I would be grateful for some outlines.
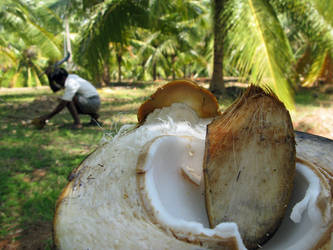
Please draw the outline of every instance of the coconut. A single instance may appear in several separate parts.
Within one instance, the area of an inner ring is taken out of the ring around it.
[[[212,93],[193,82],[188,80],[176,80],[164,85],[160,88],[145,102],[141,105],[138,111],[138,121],[140,125],[143,122],[149,113],[151,113],[155,109],[171,106],[174,103],[184,103],[191,107],[195,111],[199,117],[204,118],[214,117],[219,114],[218,108],[218,104],[215,97]]]
[[[39,118],[34,118],[31,122],[31,124],[35,126],[35,128],[40,129],[44,128],[44,127],[46,124],[45,120],[42,119],[38,117]]]
[[[260,87],[250,86],[242,97],[220,116],[208,125],[205,156],[204,173],[206,186],[205,190],[206,194],[207,209],[211,227],[223,222],[236,222],[246,246],[251,249],[255,248],[268,240],[277,229],[283,218],[292,193],[295,171],[295,148],[294,133],[289,113],[281,102],[272,94],[267,94]]]
[[[216,248],[235,249],[239,246],[244,249],[242,242],[235,223],[226,223],[218,225],[213,229],[209,228],[208,218],[205,207],[204,188],[204,182],[200,181],[202,178],[202,167],[205,143],[203,139],[192,136],[163,136],[157,138],[145,145],[143,150],[139,157],[137,170],[138,176],[138,186],[144,206],[152,221],[158,225],[178,239],[204,246]]]
[[[204,118],[187,103],[174,103],[165,107],[154,108],[146,116],[140,126],[124,126],[114,138],[105,141],[74,170],[67,185],[58,200],[54,220],[54,243],[58,249],[224,249],[245,249],[237,224],[233,222],[223,222],[211,229],[205,207],[204,182],[202,169],[204,157],[207,124],[211,123],[212,117]],[[305,241],[309,250],[322,241],[327,245],[329,228],[332,224],[331,214],[326,211],[332,204],[330,199],[321,199],[329,186],[325,184],[316,166],[310,167],[305,164],[311,161],[305,159],[297,164],[294,191],[281,226],[271,240],[265,245],[263,249],[287,249]],[[289,219],[291,213],[295,217],[296,224]],[[316,237],[310,236],[316,230]],[[304,238],[304,234],[311,237]],[[213,113],[219,113],[216,109]],[[320,206],[316,202],[320,200]]]
[[[301,167],[303,171],[308,171],[315,175],[317,179],[315,183],[309,182],[306,196],[298,203],[298,207],[294,208],[295,217],[294,221],[298,222],[303,212],[303,217],[309,216],[306,220],[307,225],[305,225],[301,228],[307,229],[302,232],[302,242],[304,249],[308,248],[312,245],[312,249],[333,249],[333,152],[333,141],[327,138],[297,131],[295,131],[296,136],[297,164]],[[316,184],[319,188],[316,190],[310,186]],[[308,215],[303,211],[308,210]],[[293,213],[291,216],[293,220]]]

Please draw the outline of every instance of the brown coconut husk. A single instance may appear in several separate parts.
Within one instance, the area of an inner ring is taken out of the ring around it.
[[[237,223],[245,245],[251,249],[256,248],[271,238],[281,222],[292,192],[295,173],[295,144],[293,127],[289,113],[281,102],[271,92],[252,85],[240,98],[220,116],[215,119],[208,127],[207,132],[204,171],[206,190],[206,205],[211,228],[222,222],[233,222]]]

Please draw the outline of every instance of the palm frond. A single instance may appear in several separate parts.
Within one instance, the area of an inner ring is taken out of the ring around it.
[[[87,67],[97,73],[99,62],[103,60],[103,55],[109,52],[109,42],[122,43],[128,43],[129,34],[134,33],[131,27],[138,27],[148,25],[148,13],[145,7],[141,3],[141,1],[132,1],[117,0],[113,1],[108,1],[104,4],[101,4],[94,14],[84,27],[81,41],[79,42],[79,46],[77,54],[78,56],[78,61],[85,62]]]
[[[322,72],[326,56],[327,56],[327,53],[324,53],[323,52],[315,54],[313,62],[311,62],[308,74],[307,73],[305,80],[304,78],[303,83],[302,85],[306,87],[313,85],[318,79]]]
[[[332,54],[333,50],[333,26],[332,28],[333,20],[332,15],[328,14],[333,7],[332,1],[322,0],[324,1],[312,0],[299,1],[291,0],[286,0],[282,1],[274,1],[275,5],[280,12],[281,13],[286,16],[292,25],[288,25],[288,31],[293,30],[297,32],[297,36],[293,37],[293,43],[297,43],[298,52],[303,52],[295,55],[299,57],[298,61],[306,60],[306,62],[301,62],[307,67],[302,73],[303,83],[305,86],[309,86],[315,82],[320,76],[324,61],[325,55],[328,53]],[[299,61],[296,66],[297,68]]]
[[[38,44],[41,51],[43,51],[46,56],[56,58],[62,55],[61,50],[62,43],[54,34],[50,32],[44,27],[40,24],[52,23],[54,25],[55,21],[49,22],[51,18],[55,19],[43,6],[38,9],[33,9],[19,1],[14,2],[16,3],[12,3],[4,9],[1,13],[4,24],[7,31],[11,31],[12,34],[16,34],[18,40],[23,40],[27,46]],[[48,13],[43,16],[40,11],[38,12],[41,8]],[[39,15],[34,15],[36,11]],[[61,26],[58,22],[58,27]]]
[[[331,26],[333,26],[333,14],[332,16],[333,10],[333,1],[329,0],[312,0],[313,3],[316,9],[321,16],[322,16],[326,23],[330,25]]]
[[[230,18],[230,27],[228,27],[229,43],[229,49],[232,60],[236,68],[240,70],[245,78],[249,79],[252,83],[269,86],[274,92],[285,104],[290,109],[294,107],[291,83],[289,79],[290,72],[294,61],[292,51],[289,43],[275,12],[273,8],[267,0],[244,0],[242,1],[234,1],[232,5],[228,6],[228,10],[233,12]]]
[[[0,62],[3,67],[9,67],[15,65],[17,62],[17,58],[14,52],[11,50],[6,46],[1,46],[0,44]]]

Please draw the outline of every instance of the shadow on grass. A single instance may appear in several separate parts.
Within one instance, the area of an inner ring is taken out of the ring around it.
[[[95,148],[102,135],[99,130],[92,128],[80,131],[72,131],[64,127],[60,129],[51,126],[43,130],[37,130],[29,126],[6,124],[6,128],[1,127],[0,158],[0,224],[2,225],[0,229],[0,246],[2,240],[10,237],[9,244],[23,244],[17,248],[24,249],[45,249],[44,244],[49,241],[51,236],[52,222],[56,201],[67,181],[67,177],[70,173],[86,156],[90,152]],[[38,229],[42,225],[43,232]],[[32,227],[36,234],[32,235]]]
[[[19,229],[26,229],[26,225],[30,225],[35,222],[52,221],[55,202],[63,187],[66,182],[66,178],[74,167],[84,158],[84,155],[78,151],[77,153],[65,154],[59,150],[45,146],[51,142],[50,138],[38,137],[35,133],[33,138],[21,138],[20,143],[15,134],[14,138],[10,136],[5,139],[6,143],[1,143],[0,148],[0,157],[1,161],[0,174],[0,202],[1,206],[0,221],[3,226],[0,232],[0,236],[4,235],[14,225]],[[13,146],[13,141],[16,141],[17,146]]]
[[[101,115],[102,121],[107,118],[112,120],[103,124],[102,128],[85,126],[80,130],[71,130],[73,121],[67,110],[58,115],[42,130],[37,130],[22,121],[32,115],[37,116],[49,111],[49,98],[44,99],[37,95],[29,94],[14,94],[5,96],[6,102],[0,103],[0,116],[5,117],[0,123],[0,225],[0,248],[5,244],[5,248],[10,246],[22,249],[46,249],[52,244],[51,238],[52,222],[56,201],[67,182],[67,177],[76,166],[92,151],[96,148],[104,133],[115,134],[120,127],[126,123],[121,120],[123,115],[125,117],[136,114],[136,103],[140,102],[143,98],[120,100],[120,104],[106,102],[102,104]],[[81,116],[84,125],[91,119],[87,116]],[[42,108],[34,112],[28,113],[37,106]],[[29,97],[29,102],[24,100]]]

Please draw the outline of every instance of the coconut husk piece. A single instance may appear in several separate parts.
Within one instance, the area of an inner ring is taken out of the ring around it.
[[[45,120],[42,119],[38,117],[36,118],[34,118],[31,122],[31,124],[33,124],[35,128],[40,129],[44,128],[44,127],[46,124]]]
[[[159,88],[157,90],[150,98],[141,105],[138,111],[137,115],[138,119],[138,123],[141,124],[145,121],[147,115],[156,109],[170,106],[174,103],[182,103],[186,104],[192,108],[196,112],[200,118],[206,118],[213,117],[219,114],[219,110],[218,103],[215,97],[211,92],[204,88],[189,80],[176,80],[166,84]]]
[[[270,92],[255,86],[250,86],[242,96],[220,116],[215,119],[207,128],[206,144],[204,164],[204,175],[206,190],[206,206],[211,228],[222,222],[237,222],[240,233],[247,248],[252,249],[257,248],[270,239],[280,224],[283,217],[292,192],[295,173],[295,144],[293,127],[289,113],[281,102]]]

